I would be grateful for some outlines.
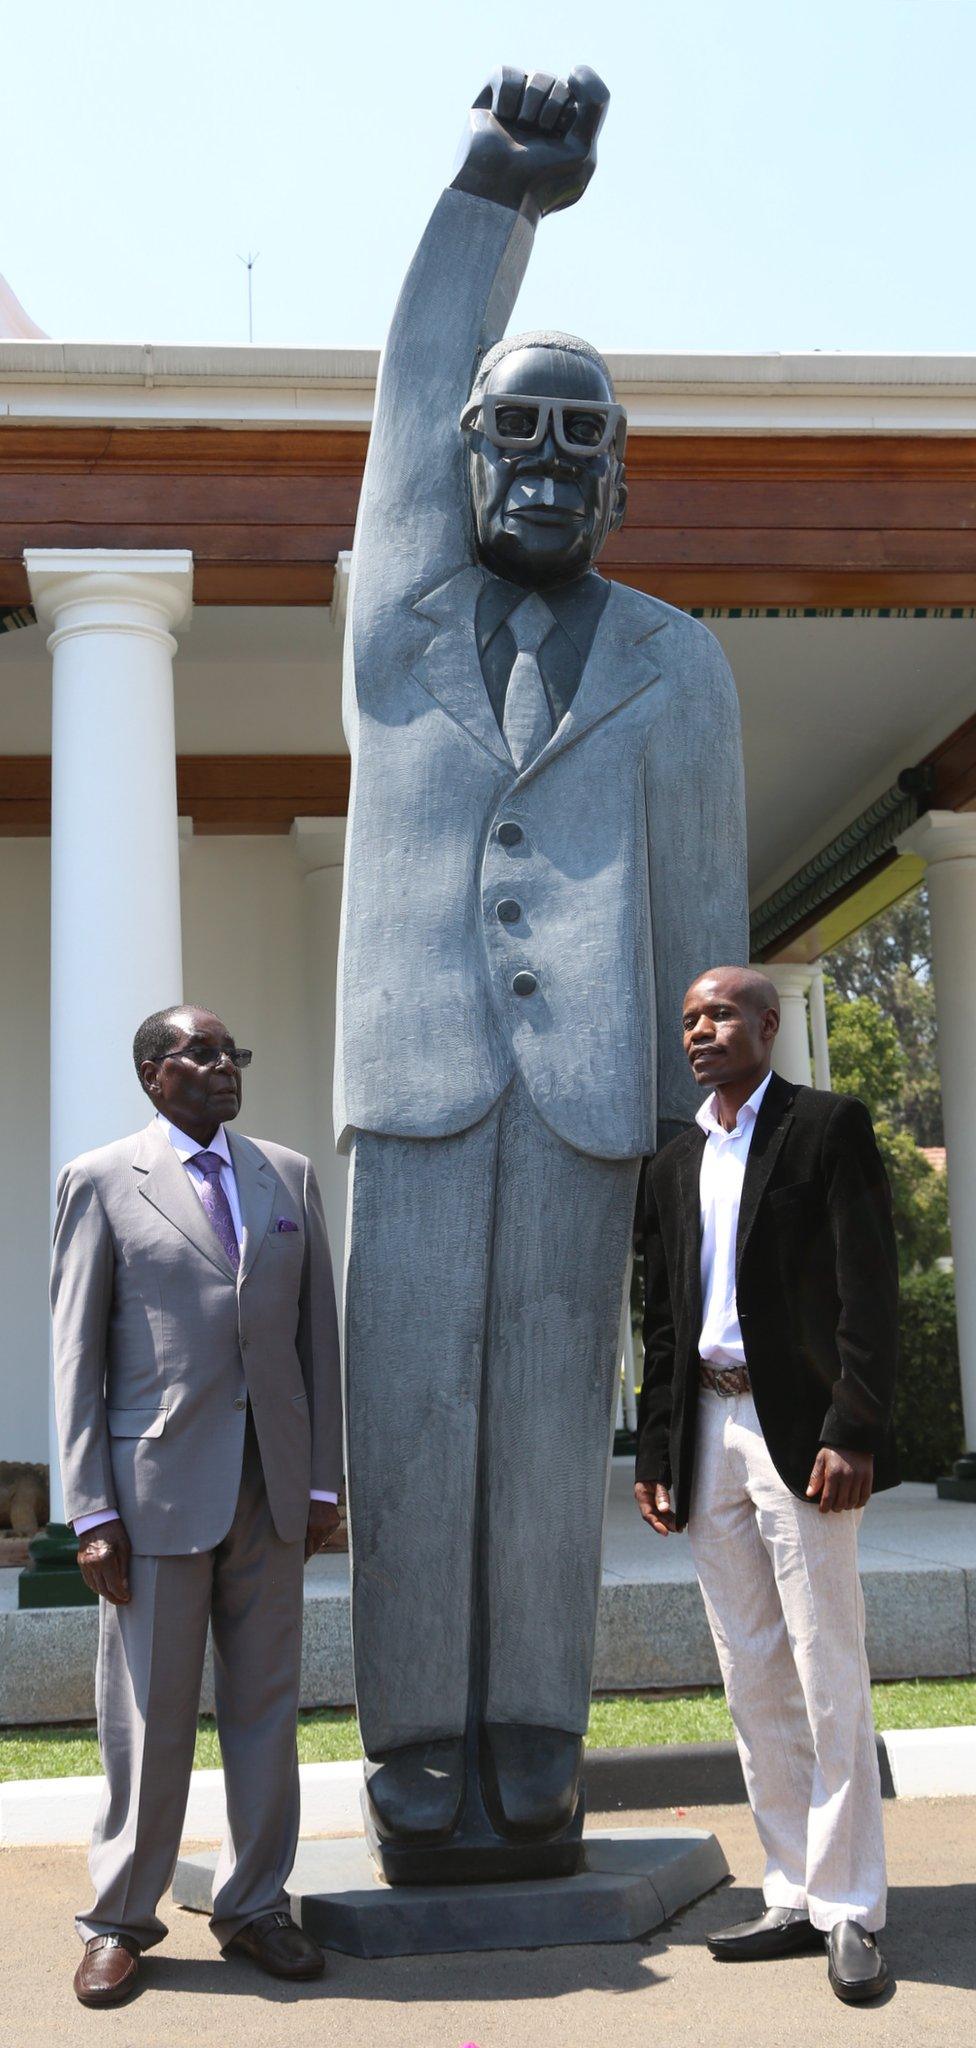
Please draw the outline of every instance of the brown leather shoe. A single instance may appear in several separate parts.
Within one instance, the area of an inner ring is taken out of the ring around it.
[[[73,1987],[78,2000],[86,2006],[99,2007],[119,2004],[129,1998],[137,1986],[140,1946],[130,1937],[122,1935],[102,1935],[87,1940],[83,1958],[74,1976]]]
[[[294,1981],[311,1980],[322,1975],[326,1966],[323,1951],[298,1927],[289,1914],[283,1911],[270,1911],[241,1929],[222,1950],[223,1956],[247,1956],[270,1975]]]

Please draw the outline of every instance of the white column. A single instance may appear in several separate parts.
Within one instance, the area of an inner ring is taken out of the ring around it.
[[[792,963],[764,963],[758,969],[774,983],[780,998],[781,1021],[773,1052],[773,1068],[787,1081],[810,1086],[813,1079],[811,1060],[807,1000],[815,970],[808,966]]]
[[[829,1091],[831,1083],[828,1028],[825,995],[823,966],[819,962],[813,970],[808,999],[813,1057],[814,1084],[819,1090]]]
[[[53,659],[51,986],[51,1179],[70,1157],[136,1129],[147,1113],[130,1055],[133,1030],[148,1013],[183,999],[172,659],[177,645],[172,632],[188,620],[192,590],[192,557],[187,551],[39,550],[24,553],[32,598]],[[52,1521],[63,1520],[57,1453],[51,1424]]]
[[[915,853],[927,863],[939,1060],[947,1156],[948,1192],[953,1249],[962,1393],[967,1453],[976,1454],[976,1145],[976,1053],[973,1048],[976,1013],[976,814],[933,811],[920,818],[898,841],[899,851]]]
[[[310,1152],[320,1180],[337,1288],[341,1287],[344,1265],[347,1159],[335,1151],[332,1110],[338,952],[346,818],[296,818],[292,828],[292,845],[304,875],[306,956],[310,1030],[313,1053],[314,1105]]]

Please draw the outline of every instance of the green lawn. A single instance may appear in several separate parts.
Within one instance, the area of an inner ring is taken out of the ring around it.
[[[731,1727],[723,1696],[716,1688],[688,1695],[598,1697],[593,1702],[588,1738],[590,1746],[606,1749],[730,1739]],[[976,1724],[976,1678],[923,1680],[875,1685],[872,1689],[875,1724],[879,1730]],[[101,1763],[91,1729],[38,1727],[0,1731],[0,1781],[99,1773]],[[299,1720],[299,1754],[303,1763],[352,1759],[362,1754],[353,1713],[328,1709],[302,1715]],[[219,1767],[220,1755],[213,1721],[202,1720],[197,1734],[195,1768]]]

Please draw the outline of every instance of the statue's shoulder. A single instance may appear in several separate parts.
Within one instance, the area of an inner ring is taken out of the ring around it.
[[[727,659],[718,639],[702,621],[654,596],[622,584],[612,583],[617,613],[624,630],[636,640],[659,634],[661,638],[652,643],[655,657],[683,682],[696,683],[703,687],[726,688],[730,679]]]

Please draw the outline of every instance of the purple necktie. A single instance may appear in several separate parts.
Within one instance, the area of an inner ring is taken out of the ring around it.
[[[221,1183],[221,1170],[226,1162],[216,1152],[202,1151],[192,1156],[192,1162],[205,1176],[201,1192],[202,1204],[215,1233],[234,1270],[238,1269],[240,1253],[229,1203]]]

